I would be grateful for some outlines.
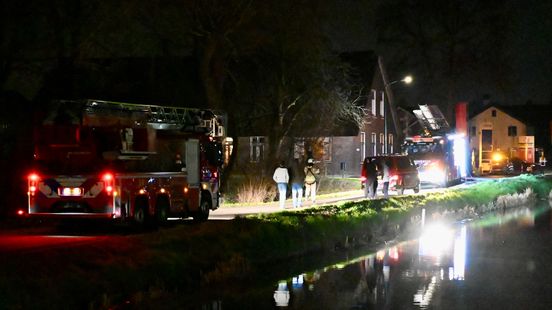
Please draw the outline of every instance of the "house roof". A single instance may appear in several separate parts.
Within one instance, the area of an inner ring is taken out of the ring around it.
[[[519,105],[513,105],[511,106],[494,104],[480,106],[474,109],[470,109],[469,120],[480,114],[486,110],[490,108],[496,108],[527,125],[538,126],[547,122],[552,119],[552,106],[548,105],[537,105],[533,104]]]

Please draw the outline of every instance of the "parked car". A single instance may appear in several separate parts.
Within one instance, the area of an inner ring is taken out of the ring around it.
[[[412,189],[414,193],[418,193],[420,189],[420,182],[416,165],[414,163],[410,157],[406,155],[384,155],[380,156],[370,157],[375,160],[378,167],[379,174],[378,179],[378,191],[381,191],[383,185],[381,171],[382,173],[382,166],[383,162],[387,162],[390,169],[390,179],[389,190],[398,192],[396,194],[402,195],[405,189]]]
[[[532,168],[532,164],[530,164],[518,158],[512,158],[505,166],[503,171],[507,174],[515,174],[526,173],[531,172]]]

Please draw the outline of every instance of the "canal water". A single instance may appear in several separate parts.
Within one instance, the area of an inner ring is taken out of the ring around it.
[[[201,303],[200,309],[520,309],[552,309],[552,255],[551,208],[547,205],[536,208],[522,208],[506,213],[492,214],[478,220],[452,223],[426,222],[419,235],[407,240],[368,250],[353,257],[346,257],[339,263],[300,272],[296,272],[269,285],[260,285],[253,280],[251,287],[228,287]],[[268,274],[274,273],[267,269]],[[306,266],[304,261],[300,265]]]

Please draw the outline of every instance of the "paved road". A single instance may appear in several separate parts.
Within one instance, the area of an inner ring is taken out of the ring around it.
[[[279,212],[281,211],[278,206],[278,202],[274,202],[255,206],[222,207],[210,213],[209,220],[229,220],[238,216],[242,216],[250,214],[269,213]],[[361,190],[342,193],[339,197],[328,195],[322,195],[317,198],[317,205],[333,204],[338,202],[347,201],[354,201],[364,199],[363,191]],[[489,180],[489,178],[470,178],[467,182],[448,188],[459,188],[468,186]],[[434,187],[427,185],[423,185],[419,194],[442,191],[447,189]],[[293,211],[292,202],[290,198],[286,202],[285,211]],[[311,207],[314,205],[308,200],[304,205],[302,209]],[[404,194],[409,195],[414,194],[412,190],[407,190]],[[377,198],[383,198],[382,194],[379,192]],[[393,192],[390,192],[390,196],[397,195]]]

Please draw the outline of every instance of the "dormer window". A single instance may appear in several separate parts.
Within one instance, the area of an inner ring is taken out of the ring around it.
[[[497,113],[496,114],[496,110],[492,110],[491,113],[492,117],[496,117]]]

